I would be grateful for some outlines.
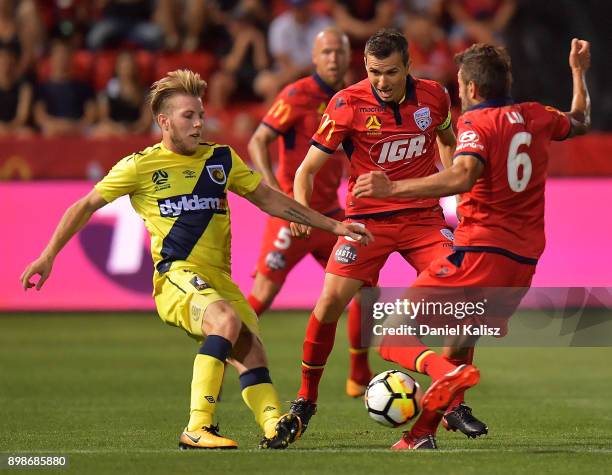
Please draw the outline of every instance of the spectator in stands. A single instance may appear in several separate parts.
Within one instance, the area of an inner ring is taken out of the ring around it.
[[[87,37],[87,44],[90,49],[97,50],[116,46],[126,41],[148,50],[158,50],[164,47],[165,42],[163,26],[168,29],[172,23],[165,14],[169,0],[118,0],[99,0],[103,3],[102,17],[94,23]]]
[[[434,24],[440,27],[443,22],[442,18],[445,12],[444,8],[446,0],[397,0],[397,5],[398,11],[396,12],[394,26],[400,30],[404,29],[408,16],[412,15],[425,16],[430,18]]]
[[[233,35],[232,31],[232,24],[235,20],[236,12],[249,16],[250,21],[262,31],[267,30],[271,17],[271,11],[270,6],[266,0],[225,0],[221,1],[201,0],[185,0],[184,24],[186,32],[182,47],[184,51],[192,52],[198,49],[202,44],[206,44],[208,49],[213,49],[216,54],[220,48],[221,54],[225,55],[230,50]]]
[[[353,44],[364,42],[380,29],[392,26],[395,11],[394,0],[330,0],[329,3],[334,21],[339,29],[346,32]],[[360,50],[361,56],[364,51]]]
[[[95,21],[96,16],[99,12],[94,1],[62,0],[48,0],[38,3],[41,19],[49,37],[54,38],[60,37],[68,39],[74,48],[83,48],[85,44],[85,37],[92,21]]]
[[[17,57],[14,49],[6,46],[0,46],[0,136],[16,136],[21,137],[31,135],[32,131],[27,125],[30,113],[32,102],[32,88],[30,84],[18,76],[17,61]]]
[[[363,64],[363,52],[367,39],[378,30],[392,26],[396,9],[395,0],[327,0],[333,18],[338,28],[346,32],[350,39],[352,48],[351,65],[347,79],[350,83],[366,76]]]
[[[109,137],[130,134],[145,134],[151,129],[152,121],[150,109],[146,103],[146,92],[140,80],[138,66],[133,54],[128,51],[123,51],[117,56],[115,75],[109,82],[105,90],[100,93],[98,100],[99,123],[94,128],[93,135],[97,137]]]
[[[270,25],[268,40],[268,46],[274,62],[272,69],[263,71],[257,76],[254,86],[256,93],[265,99],[265,103],[270,103],[282,87],[288,83],[298,78],[309,74],[312,68],[311,52],[316,35],[321,31],[332,24],[332,20],[325,16],[313,13],[309,0],[286,0],[290,7],[289,10],[275,18]]]
[[[22,0],[18,3],[14,0],[0,0],[0,47],[8,47],[17,53],[17,62],[15,66],[17,69],[17,76],[20,77],[31,72],[35,59],[37,45],[41,43],[43,35],[39,18],[36,12],[36,6],[34,0]]]
[[[451,41],[455,50],[461,50],[475,42],[495,44],[503,44],[503,32],[516,11],[516,0],[448,0],[448,11],[454,23],[450,35]]]
[[[451,49],[444,32],[429,15],[417,13],[410,13],[406,18],[406,22],[403,29],[404,35],[408,39],[411,64],[410,68],[411,74],[419,78],[435,80],[448,87],[454,85],[457,71]]]
[[[71,65],[72,51],[69,45],[63,40],[57,39],[52,42],[50,54],[50,76],[48,80],[40,83],[38,87],[34,109],[34,118],[36,124],[45,136],[71,135],[82,134],[88,131],[96,119],[96,107],[93,90],[89,84],[72,78]]]
[[[210,108],[218,110],[225,108],[228,99],[237,89],[248,94],[253,94],[252,84],[257,74],[268,66],[268,57],[264,33],[257,26],[257,20],[246,11],[236,9],[229,24],[229,29],[233,39],[231,50],[225,55],[221,61],[220,69],[212,77],[207,101]]]

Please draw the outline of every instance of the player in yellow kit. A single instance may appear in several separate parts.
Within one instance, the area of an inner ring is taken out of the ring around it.
[[[151,250],[155,266],[153,294],[160,318],[168,324],[182,328],[191,336],[203,342],[194,360],[189,423],[179,438],[179,447],[187,449],[236,448],[237,442],[220,435],[213,419],[227,358],[239,371],[243,398],[264,432],[260,448],[285,448],[301,434],[301,421],[294,415],[282,415],[277,393],[270,379],[265,351],[259,336],[257,318],[230,276],[230,214],[227,202],[227,190],[243,196],[266,212],[284,219],[311,225],[337,234],[367,240],[370,234],[356,226],[346,225],[303,207],[285,195],[261,183],[261,177],[249,169],[229,146],[202,142],[203,109],[201,97],[207,84],[198,75],[186,69],[170,73],[152,86],[150,95],[151,109],[162,132],[162,142],[124,158],[86,195],[67,210],[41,256],[28,266],[21,277],[23,288],[41,288],[49,276],[55,258],[64,245],[84,226],[95,211],[118,197],[128,194],[133,207],[143,219],[151,236]],[[30,279],[37,274],[41,277],[35,285]]]

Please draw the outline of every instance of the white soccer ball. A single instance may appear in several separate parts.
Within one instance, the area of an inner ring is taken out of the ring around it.
[[[420,404],[422,393],[418,383],[409,375],[397,370],[389,370],[375,376],[368,385],[364,397],[365,405],[370,417],[380,424],[390,427],[397,427],[406,423],[418,415],[420,411]]]

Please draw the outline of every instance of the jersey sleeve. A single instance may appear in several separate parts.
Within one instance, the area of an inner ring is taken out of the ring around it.
[[[299,100],[299,92],[296,85],[290,85],[283,90],[277,97],[274,103],[263,118],[261,122],[279,134],[284,134],[294,125],[302,114],[302,107]]]
[[[121,196],[132,193],[138,188],[138,178],[134,155],[131,155],[124,158],[115,164],[105,177],[94,186],[100,195],[109,203],[113,201]]]
[[[565,140],[569,136],[571,129],[571,122],[569,118],[566,114],[551,106],[544,106],[545,113],[550,121],[551,139],[557,141]]]
[[[311,144],[329,154],[333,154],[340,144],[346,137],[351,129],[353,117],[353,110],[348,96],[345,91],[339,91],[330,101],[322,117],[318,128],[311,140]]]
[[[254,191],[258,187],[263,177],[258,173],[252,170],[247,166],[233,149],[231,149],[232,165],[228,182],[228,189],[237,194],[243,196]]]
[[[451,108],[451,104],[450,97],[448,91],[446,87],[439,85],[442,90],[441,107],[442,107],[441,114],[443,118],[441,123],[437,126],[437,130],[445,130],[452,126]]]
[[[469,155],[474,157],[484,164],[486,163],[489,157],[489,148],[487,143],[486,136],[482,129],[474,124],[472,120],[467,120],[463,118],[460,118],[457,125],[457,145],[455,151],[454,158],[460,155]]]

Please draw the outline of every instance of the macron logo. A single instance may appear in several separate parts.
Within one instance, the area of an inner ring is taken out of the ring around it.
[[[160,211],[160,216],[165,217],[177,217],[183,214],[211,210],[221,214],[225,214],[226,206],[226,198],[199,197],[196,193],[193,195],[184,195],[167,198],[163,200],[158,200],[158,204]]]

